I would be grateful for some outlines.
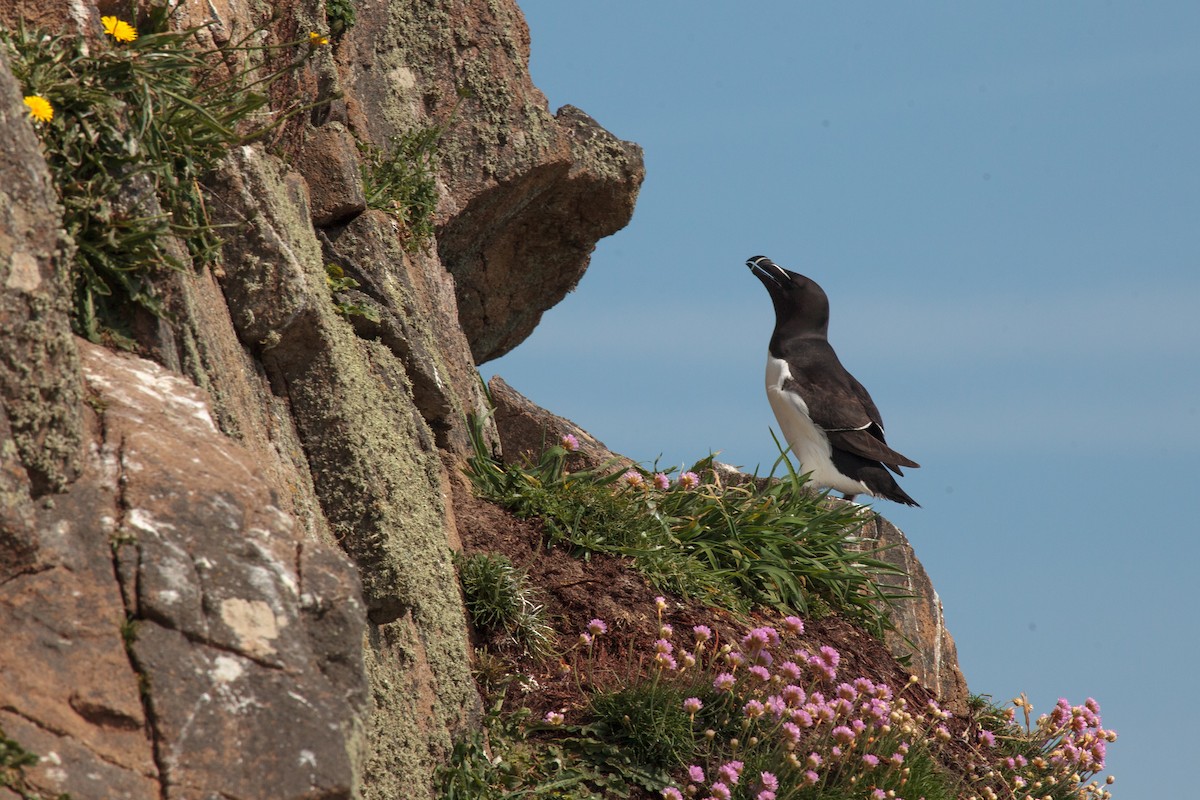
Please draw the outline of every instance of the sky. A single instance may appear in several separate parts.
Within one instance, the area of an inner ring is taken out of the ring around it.
[[[1200,4],[1089,2],[719,2],[520,0],[532,32],[532,76],[551,106],[577,105],[618,136],[644,147],[647,175],[630,226],[599,243],[583,281],[514,352],[480,367],[485,378],[497,373],[534,402],[581,425],[613,450],[647,463],[689,464],[715,450],[724,462],[766,472],[776,456],[762,377],[774,313],[765,290],[743,264],[760,253],[819,282],[831,301],[830,342],[881,408],[891,445],[923,465],[900,480],[922,509],[877,500],[873,506],[905,531],[935,584],[971,690],[1004,702],[1025,691],[1039,714],[1063,696],[1075,704],[1093,696],[1120,738],[1108,751],[1115,798],[1171,797],[1192,781],[1190,697],[1200,657],[1196,485],[1200,465]]]

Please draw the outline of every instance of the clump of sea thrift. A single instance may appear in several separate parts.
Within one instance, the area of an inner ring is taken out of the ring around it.
[[[1100,725],[1099,706],[1091,699],[1079,707],[1063,701],[1022,734],[1011,711],[1002,717],[1005,730],[978,730],[967,738],[953,716],[933,701],[912,702],[915,678],[897,689],[864,676],[841,675],[842,656],[833,646],[789,650],[784,637],[801,635],[805,624],[797,617],[787,617],[779,628],[760,625],[725,646],[715,647],[712,628],[696,624],[677,642],[673,628],[661,620],[668,601],[656,596],[654,610],[659,622],[656,640],[633,648],[643,653],[637,673],[623,678],[627,685],[648,682],[676,690],[673,708],[684,713],[691,726],[691,756],[675,781],[660,792],[664,800],[775,800],[829,796],[891,800],[918,800],[935,787],[944,797],[1072,800],[1109,798],[1111,794],[1097,782],[1085,783],[1103,767],[1107,745],[1117,737]],[[973,753],[976,769],[964,779],[937,766],[936,755],[952,741]],[[1008,744],[1018,740],[1028,753],[1041,752],[1035,759],[1014,751]],[[596,635],[594,619],[587,634]]]
[[[1023,696],[1014,700],[1012,706],[1002,714],[1002,723],[995,731],[984,729],[979,734],[981,749],[977,772],[994,776],[994,780],[979,793],[978,798],[1015,797],[1090,798],[1106,800],[1112,795],[1106,787],[1115,781],[1110,774],[1101,782],[1097,777],[1106,764],[1107,745],[1117,740],[1116,732],[1103,727],[1098,703],[1089,697],[1083,705],[1072,705],[1064,698],[1060,698],[1052,711],[1037,718],[1035,725],[1031,724],[1032,708]],[[1013,752],[1001,745],[1014,741],[1037,744],[1030,753]],[[1025,720],[1024,729],[1014,722],[1017,708],[1023,712]]]

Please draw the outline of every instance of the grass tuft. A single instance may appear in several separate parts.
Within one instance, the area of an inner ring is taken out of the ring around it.
[[[656,588],[742,613],[757,604],[784,611],[811,614],[824,603],[879,636],[892,627],[887,604],[901,595],[875,579],[898,569],[876,557],[879,552],[854,550],[855,535],[867,518],[853,507],[825,503],[825,495],[810,491],[782,453],[778,462],[788,466],[781,480],[724,485],[709,455],[671,481],[665,473],[609,466],[591,470],[568,471],[570,451],[562,443],[547,448],[536,464],[506,465],[487,451],[479,418],[471,421],[473,448],[467,471],[478,493],[522,517],[542,520],[548,544],[565,546],[582,558],[600,552],[629,558]]]
[[[554,632],[545,619],[544,606],[536,602],[526,575],[515,567],[507,557],[501,554],[477,553],[465,556],[456,554],[455,559],[464,596],[464,601],[473,625],[482,633],[489,636],[501,635],[533,657],[542,658],[552,654]]]

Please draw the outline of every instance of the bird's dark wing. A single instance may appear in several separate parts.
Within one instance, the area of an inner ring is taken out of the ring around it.
[[[823,340],[809,340],[801,343],[794,343],[785,353],[792,376],[784,384],[784,389],[798,394],[806,402],[810,419],[826,433],[832,446],[882,463],[900,475],[899,467],[919,467],[918,463],[891,449],[886,442],[880,413],[866,390],[840,363],[831,347]]]
[[[919,468],[919,464],[892,449],[880,439],[875,437],[869,430],[855,431],[825,431],[832,447],[854,453],[881,462],[898,475],[902,475],[900,467]]]

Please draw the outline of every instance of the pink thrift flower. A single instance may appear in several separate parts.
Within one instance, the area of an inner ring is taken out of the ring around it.
[[[683,796],[679,789],[675,787],[668,787],[663,789],[661,793],[663,800],[683,800]]]
[[[763,682],[768,682],[770,679],[770,673],[765,667],[757,665],[749,668],[749,673],[758,679]]]
[[[594,636],[598,636],[606,633],[608,629],[606,623],[602,620],[597,618],[592,620],[587,624],[588,632]]]
[[[678,665],[676,659],[668,653],[659,652],[655,657],[655,661],[659,667],[663,668],[669,671],[675,671]]]
[[[560,443],[564,450],[571,452],[577,452],[580,446],[577,437],[571,434],[565,434],[560,438]]]
[[[668,490],[670,483],[668,476],[660,472],[653,475],[653,483],[655,487],[660,490]]]
[[[654,599],[656,610],[660,615],[667,607],[667,602],[664,596],[656,596]]]
[[[821,756],[815,752],[811,752],[806,760],[806,765],[813,769],[815,769],[823,763]]]
[[[622,475],[620,480],[627,485],[631,487],[638,488],[644,486],[645,480],[641,473],[633,469],[629,469]]]
[[[790,715],[790,717],[805,728],[811,728],[814,724],[814,718],[806,709],[792,709]]]
[[[735,760],[731,760],[719,768],[718,772],[720,777],[725,781],[730,784],[736,785],[744,768],[743,762]]]
[[[868,767],[875,767],[879,765],[880,760],[876,755],[869,753],[862,755],[862,760]]]
[[[786,630],[795,635],[802,635],[804,632],[804,625],[803,620],[795,616],[787,616],[784,620],[784,626]]]
[[[705,782],[705,775],[703,769],[697,765],[692,765],[688,767],[688,772],[689,778],[692,782],[701,784]]]
[[[806,785],[815,785],[819,780],[819,774],[814,770],[809,770],[804,773],[804,776]]]
[[[1069,722],[1071,715],[1071,709],[1068,701],[1064,698],[1059,698],[1054,710],[1051,715],[1051,720],[1056,725],[1061,727],[1065,725]]]
[[[667,623],[663,623],[660,627],[659,632],[661,637],[668,638],[673,635],[673,627]]]
[[[861,707],[866,715],[870,717],[873,722],[877,724],[885,724],[890,715],[890,708],[889,704],[879,699],[874,698],[868,703],[864,703]]]
[[[996,742],[995,737],[993,732],[989,730],[982,730],[979,734],[979,739],[980,743],[989,748],[995,747]]]
[[[712,637],[712,631],[707,625],[698,625],[693,627],[693,632],[696,642],[708,642]]]
[[[835,649],[829,646],[822,646],[819,651],[822,661],[832,668],[836,668],[840,661],[840,653]]]
[[[702,709],[703,705],[702,701],[698,698],[694,697],[688,697],[683,703],[683,707],[686,712],[694,716],[698,711]]]
[[[681,652],[680,657],[685,667],[689,668],[696,665],[696,657],[690,652],[685,650]]]
[[[561,712],[551,711],[546,714],[544,719],[548,724],[556,726],[561,725],[565,718]]]
[[[849,727],[842,725],[834,728],[831,733],[834,739],[841,744],[848,745],[854,742],[856,736],[853,730]]]
[[[655,651],[658,653],[669,654],[673,652],[673,644],[668,640],[664,638],[661,638],[655,641]]]
[[[592,644],[593,638],[590,633],[584,632],[580,634],[579,639],[580,643],[586,646],[590,646]]]
[[[780,641],[778,632],[773,628],[769,626],[762,626],[752,630],[743,640],[743,648],[748,649],[761,649],[770,646],[777,646]],[[752,648],[746,644],[747,640],[756,643],[759,647]]]
[[[735,676],[728,672],[724,672],[717,675],[713,682],[713,687],[719,691],[726,691],[732,689],[736,682]]]
[[[781,729],[788,743],[793,746],[799,743],[801,733],[800,729],[794,722],[785,722],[781,725]]]
[[[778,668],[779,672],[790,681],[795,681],[799,680],[802,674],[801,668],[792,661],[785,661]]]
[[[722,782],[716,782],[711,785],[709,790],[711,795],[714,800],[731,800],[732,794],[728,786]]]
[[[681,475],[678,482],[681,487],[686,490],[692,490],[696,488],[700,485],[700,478],[695,472],[689,471]]]
[[[755,796],[755,800],[776,800],[777,795],[773,790],[763,789]]]
[[[779,784],[778,779],[772,772],[760,772],[759,781],[763,788],[773,792],[777,790]]]
[[[760,717],[765,713],[765,706],[760,701],[752,699],[745,704],[742,710],[745,716],[752,719]]]

